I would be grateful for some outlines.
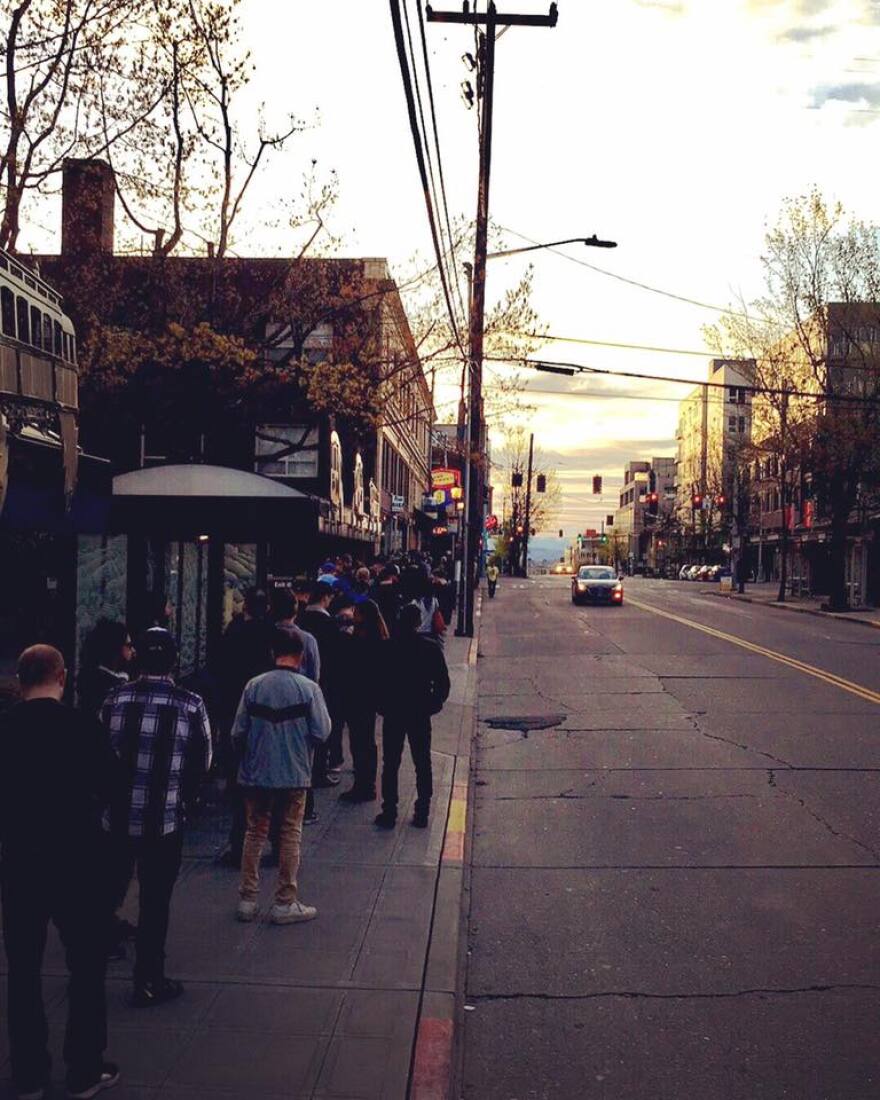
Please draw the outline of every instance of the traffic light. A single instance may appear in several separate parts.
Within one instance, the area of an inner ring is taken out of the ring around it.
[[[524,532],[524,527],[521,523],[516,526],[516,531],[517,535],[522,535]]]
[[[656,515],[658,510],[658,504],[659,498],[657,492],[652,492],[648,494],[647,501],[647,510],[649,514]]]
[[[558,535],[560,539],[564,538],[564,531],[560,528]]]
[[[521,471],[514,471],[512,475],[511,482],[511,486],[515,488],[522,486],[523,482],[523,475]]]
[[[536,535],[536,528],[532,527],[530,530],[530,536],[533,537]]]
[[[602,477],[598,475],[593,476],[592,483],[592,491],[594,495],[601,495],[602,491]]]
[[[723,508],[726,502],[726,498],[724,494],[720,492],[715,498],[715,503],[719,508]]]
[[[702,495],[698,493],[695,493],[692,498],[692,510],[698,510],[702,508]]]
[[[536,487],[536,491],[539,493],[546,493],[546,476],[540,472],[537,476]]]
[[[600,543],[604,545],[605,544],[607,544],[608,538],[608,536],[604,533],[603,532],[600,536]]]

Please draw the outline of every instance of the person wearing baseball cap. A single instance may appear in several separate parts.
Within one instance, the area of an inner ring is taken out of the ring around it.
[[[176,685],[171,675],[177,661],[177,647],[170,632],[155,626],[144,633],[136,644],[141,675],[134,681],[110,692],[102,710],[102,721],[109,731],[112,748],[121,760],[127,777],[127,791],[117,826],[124,835],[131,867],[137,866],[139,889],[139,910],[132,1004],[136,1007],[151,1007],[182,995],[183,985],[165,976],[165,948],[172,891],[180,869],[183,829],[188,810],[194,805],[203,778],[211,764],[211,734],[206,708],[201,697]]]

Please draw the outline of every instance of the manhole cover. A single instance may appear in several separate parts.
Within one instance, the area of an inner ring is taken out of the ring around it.
[[[524,716],[500,716],[485,719],[486,724],[493,729],[505,729],[516,730],[525,734],[532,730],[542,730],[556,726],[565,720],[566,714],[547,714],[546,715]]]

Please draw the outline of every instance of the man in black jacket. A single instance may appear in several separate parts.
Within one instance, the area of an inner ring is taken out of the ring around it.
[[[343,680],[343,653],[339,627],[329,610],[335,594],[333,586],[319,581],[314,584],[308,606],[299,617],[297,625],[316,639],[319,651],[321,671],[319,681],[331,718],[333,728],[328,744],[317,746],[314,757],[312,785],[307,801],[305,823],[310,824],[318,820],[314,805],[313,789],[337,786],[340,781],[338,771],[342,758],[342,727],[344,723],[342,704]]]
[[[48,1029],[42,1000],[40,974],[49,920],[59,929],[70,973],[67,1028],[64,1048],[69,1096],[90,1098],[119,1080],[119,1068],[103,1059],[106,1042],[105,972],[107,931],[111,914],[109,848],[102,826],[103,813],[118,796],[122,779],[106,733],[96,721],[62,704],[66,675],[62,653],[49,645],[26,648],[18,660],[18,677],[23,700],[0,718],[0,824],[2,905],[5,946],[8,960],[8,1024],[13,1078],[20,1097],[41,1098],[49,1081]]]
[[[398,776],[404,743],[408,740],[416,774],[417,796],[412,824],[421,828],[427,827],[432,794],[431,735],[431,716],[438,713],[449,695],[450,683],[443,651],[433,639],[417,633],[422,619],[418,605],[408,604],[401,609],[395,635],[386,645],[379,680],[379,711],[384,715],[383,732],[382,811],[374,820],[379,828],[391,829],[396,825],[398,798]]]

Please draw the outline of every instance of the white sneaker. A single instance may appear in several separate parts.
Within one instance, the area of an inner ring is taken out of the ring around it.
[[[270,921],[275,924],[289,924],[303,922],[314,919],[317,915],[317,908],[302,904],[299,900],[286,905],[275,904],[270,913]]]
[[[246,922],[253,921],[257,915],[257,901],[240,900],[237,907],[236,916],[239,921]]]

